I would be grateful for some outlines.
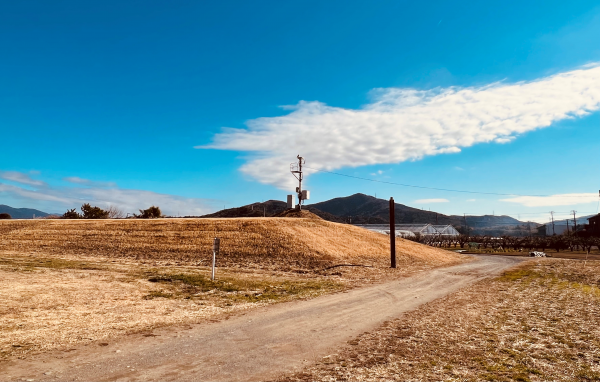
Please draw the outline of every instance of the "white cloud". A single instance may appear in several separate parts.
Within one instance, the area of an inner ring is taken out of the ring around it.
[[[213,201],[205,199],[189,198],[173,195],[157,193],[149,191],[117,188],[115,183],[97,182],[71,177],[71,182],[80,184],[91,185],[90,187],[54,187],[42,182],[41,187],[34,187],[40,184],[23,183],[33,187],[29,189],[0,182],[0,196],[9,196],[13,199],[17,199],[30,204],[45,206],[49,212],[57,212],[72,208],[79,208],[82,204],[87,203],[105,208],[111,205],[117,206],[127,212],[135,213],[140,209],[147,208],[152,205],[158,205],[165,215],[203,215],[211,212],[215,209],[211,205]],[[112,188],[99,187],[98,184],[111,184]],[[13,178],[22,179],[17,176],[10,176]],[[78,179],[86,182],[77,182]]]
[[[33,186],[44,186],[45,182],[31,178],[28,174],[23,173],[14,171],[0,171],[0,178],[6,180],[22,184]]]
[[[465,201],[469,202],[474,202],[477,200],[475,199],[469,199]]]
[[[225,128],[222,133],[215,135],[212,143],[196,148],[210,148],[254,153],[240,171],[261,182],[288,189],[294,187],[294,180],[287,171],[298,153],[307,159],[306,166],[324,170],[416,160],[425,156],[460,152],[462,148],[485,142],[508,143],[520,134],[549,126],[554,122],[568,118],[580,117],[600,108],[600,64],[593,64],[578,70],[562,73],[535,81],[510,84],[495,83],[488,86],[463,88],[451,87],[425,91],[395,88],[377,89],[372,92],[374,101],[360,109],[345,109],[326,105],[322,103],[301,101],[285,116],[259,118],[247,122],[248,129]]]
[[[423,199],[415,200],[414,203],[417,204],[421,204],[440,203],[444,203],[449,202],[449,200],[441,198],[436,198],[438,199]]]
[[[561,194],[546,196],[534,197],[536,196],[521,196],[512,198],[502,199],[500,201],[515,203],[528,207],[557,206],[566,206],[591,203],[597,203],[599,199],[598,193],[572,193],[570,194]]]
[[[70,183],[78,184],[86,186],[95,187],[117,187],[116,183],[112,182],[102,182],[94,181],[77,177],[67,177],[62,179]]]

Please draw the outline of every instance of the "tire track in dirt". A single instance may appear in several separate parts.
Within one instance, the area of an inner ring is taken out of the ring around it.
[[[392,319],[423,304],[444,296],[486,277],[493,276],[525,259],[513,257],[481,256],[476,261],[446,268],[439,268],[404,279],[304,301],[289,302],[255,310],[249,313],[216,323],[200,324],[185,330],[172,328],[155,331],[153,336],[134,335],[105,347],[81,347],[71,352],[55,352],[34,356],[29,359],[11,361],[0,365],[0,380],[30,379],[41,380],[118,380],[122,381],[145,380],[179,380],[239,381],[272,379],[283,373],[292,372],[325,356],[335,352],[337,347],[366,331],[372,330],[387,320]]]

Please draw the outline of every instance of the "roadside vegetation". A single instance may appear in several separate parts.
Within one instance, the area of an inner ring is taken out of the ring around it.
[[[320,360],[316,365],[281,380],[326,381],[434,380],[453,381],[600,381],[600,262],[556,259],[540,259],[530,261],[494,279],[488,279],[444,298],[437,300],[384,325],[375,331],[361,335],[338,352]]]

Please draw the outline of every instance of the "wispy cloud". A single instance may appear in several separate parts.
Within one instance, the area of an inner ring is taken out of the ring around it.
[[[283,116],[259,118],[247,122],[248,129],[225,128],[222,133],[215,135],[212,143],[197,147],[254,153],[241,168],[242,172],[263,183],[271,184],[281,188],[293,188],[294,182],[287,169],[298,153],[307,159],[307,167],[326,170],[415,160],[426,156],[460,152],[462,148],[485,142],[507,143],[520,134],[549,126],[556,121],[583,116],[600,108],[600,65],[595,64],[576,70],[562,73],[530,82],[509,83],[496,83],[482,87],[456,88],[440,88],[428,91],[396,88],[378,89],[372,91],[374,101],[360,109],[350,109],[328,106],[320,102],[299,102],[289,114]]]
[[[446,203],[450,201],[447,199],[439,198],[435,198],[433,199],[423,199],[415,200],[414,203],[417,204],[421,204],[440,203]]]
[[[112,182],[102,182],[94,181],[77,177],[67,177],[62,179],[68,182],[85,186],[96,187],[117,187],[116,183]]]
[[[477,200],[475,199],[468,199],[465,201],[470,202],[474,202]]]
[[[0,171],[0,179],[2,179],[17,183],[23,184],[31,186],[44,186],[45,182],[31,178],[31,176],[27,174],[21,172],[11,171]]]
[[[0,196],[9,196],[13,199],[17,199],[29,203],[46,205],[49,212],[57,212],[71,208],[77,208],[86,202],[104,208],[112,205],[121,208],[126,212],[136,212],[140,209],[147,208],[152,205],[158,205],[166,215],[200,215],[208,213],[215,209],[212,205],[214,201],[200,198],[188,198],[175,195],[156,193],[151,191],[119,188],[115,183],[107,182],[96,182],[75,177],[65,178],[69,182],[89,186],[87,187],[55,187],[43,182],[31,181],[27,182],[27,174],[11,172],[9,177],[2,176],[8,172],[3,172],[1,178],[8,180],[20,179],[20,183],[33,187],[26,188],[19,186],[0,182]]]
[[[500,201],[515,203],[528,207],[557,206],[566,206],[591,203],[597,203],[599,199],[598,193],[572,193],[570,194],[561,194],[539,197],[529,196],[525,196],[503,199]]]

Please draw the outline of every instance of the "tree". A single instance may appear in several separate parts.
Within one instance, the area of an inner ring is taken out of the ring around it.
[[[86,219],[105,219],[109,217],[109,213],[96,206],[92,206],[88,203],[81,205],[81,210],[83,214],[83,218]]]
[[[117,207],[113,205],[111,205],[106,211],[108,214],[108,218],[113,219],[120,219],[125,217],[125,213],[120,209]]]
[[[458,236],[458,242],[460,246],[460,248],[464,248],[464,245],[470,241],[470,237],[467,235],[462,234]]]
[[[62,216],[63,219],[80,219],[81,217],[81,215],[77,212],[75,208],[66,211]]]
[[[7,213],[0,213],[0,219],[12,219],[11,215]]]
[[[556,252],[560,252],[560,250],[566,248],[566,243],[563,236],[558,235],[554,235],[550,237],[549,244],[550,247],[556,250]]]
[[[140,211],[140,215],[134,215],[138,218],[152,219],[153,218],[160,218],[162,215],[160,208],[157,206],[152,206],[147,209],[143,210],[138,210]]]

